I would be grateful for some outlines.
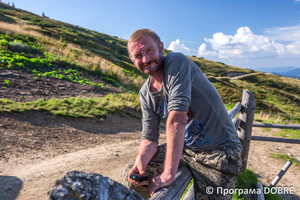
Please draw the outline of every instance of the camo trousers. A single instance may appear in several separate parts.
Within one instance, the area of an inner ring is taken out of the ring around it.
[[[202,151],[194,151],[188,148],[184,148],[179,166],[187,165],[193,174],[194,182],[195,199],[207,200],[226,199],[232,199],[232,194],[223,194],[224,189],[234,189],[237,175],[242,164],[241,156],[241,152],[233,148],[226,147],[220,150]],[[166,145],[164,144],[159,146],[157,152],[149,163],[146,168],[146,174],[151,178],[160,174],[163,172],[163,166],[166,149]],[[124,182],[129,188],[134,190],[140,194],[146,199],[150,199],[149,192],[149,188],[146,186],[135,186],[128,182],[128,173],[134,164],[134,160],[126,165],[123,176]]]

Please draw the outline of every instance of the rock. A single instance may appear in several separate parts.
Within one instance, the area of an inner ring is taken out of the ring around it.
[[[0,73],[1,76],[13,76],[14,75],[13,72],[2,72],[4,73]]]
[[[50,200],[76,200],[80,199],[85,200],[144,200],[141,196],[134,191],[130,191],[127,187],[107,177],[105,177],[99,174],[93,173],[88,173],[77,171],[73,171],[67,173],[61,180],[57,180],[55,186],[51,189],[50,194]]]

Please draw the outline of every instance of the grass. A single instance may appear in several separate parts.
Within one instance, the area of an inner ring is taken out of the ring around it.
[[[266,133],[271,131],[271,128],[267,128],[269,127],[265,128],[262,128],[262,131]]]
[[[300,139],[300,131],[299,129],[295,130],[297,129],[281,129],[280,131],[273,135],[278,136],[279,136],[292,139]]]
[[[237,189],[246,189],[245,192],[249,191],[249,189],[255,189],[258,182],[257,176],[256,176],[254,172],[253,172],[249,169],[247,169],[246,172],[242,173],[241,173],[238,175],[235,187]],[[239,194],[235,193],[232,199],[235,200],[249,200],[252,198],[248,195],[243,194],[237,195]],[[280,200],[280,199],[276,194],[268,193],[266,194],[264,194],[265,200]],[[264,187],[266,187],[265,185]]]
[[[285,162],[290,161],[296,166],[297,166],[300,171],[300,159],[298,159],[291,155],[289,155],[278,153],[271,153],[271,157],[285,161]]]
[[[68,98],[64,99],[51,99],[47,101],[40,99],[36,101],[30,102],[23,102],[25,103],[11,101],[6,99],[0,99],[0,112],[16,112],[33,111],[31,110],[39,111],[43,111],[55,115],[76,118],[95,118],[93,117],[104,119],[110,114],[121,112],[126,112],[126,110],[139,110],[139,103],[138,96],[133,94],[123,93],[125,94],[110,94],[106,96],[102,97],[95,98],[73,97]]]

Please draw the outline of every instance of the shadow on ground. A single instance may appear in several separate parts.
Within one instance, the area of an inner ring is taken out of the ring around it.
[[[0,176],[0,199],[10,200],[14,200],[17,198],[22,187],[23,183],[18,177],[12,176]]]

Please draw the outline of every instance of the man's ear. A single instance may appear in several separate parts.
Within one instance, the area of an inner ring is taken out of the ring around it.
[[[164,46],[163,42],[160,42],[160,47],[159,45],[160,52],[163,52],[164,54]]]

